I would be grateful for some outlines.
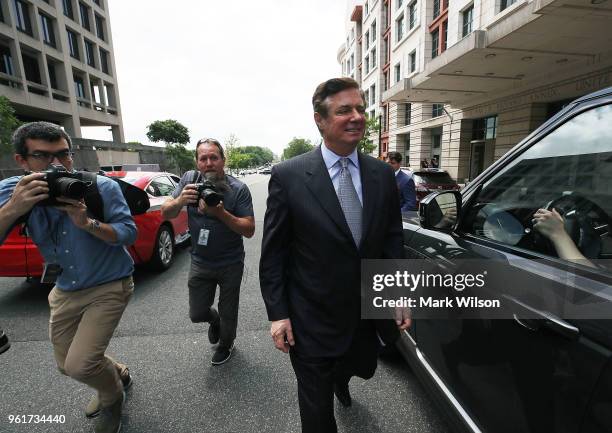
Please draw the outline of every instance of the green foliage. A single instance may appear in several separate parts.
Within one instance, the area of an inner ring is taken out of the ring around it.
[[[371,138],[371,135],[375,133],[378,134],[380,127],[377,117],[371,117],[366,119],[365,131],[364,136],[361,140],[358,145],[358,150],[365,154],[370,154],[376,149],[376,145]]]
[[[244,155],[248,157],[244,165],[238,168],[257,167],[268,164],[272,162],[274,158],[273,152],[269,149],[258,146],[244,146],[242,147],[236,147],[232,150],[237,154]]]
[[[230,148],[226,156],[226,166],[233,170],[237,169],[246,168],[251,165],[251,155],[242,153],[236,150],[240,148]]]
[[[186,149],[186,147],[182,144],[168,144],[166,147],[165,153],[171,161],[173,161],[174,165],[178,170],[180,175],[189,170],[194,169],[195,163],[195,155],[194,151]]]
[[[225,141],[226,167],[232,170],[234,170],[260,166],[272,162],[274,158],[274,156],[271,150],[257,146],[239,146],[240,140],[235,134],[231,134]]]
[[[288,144],[284,150],[282,155],[282,159],[285,160],[289,159],[304,153],[308,152],[314,148],[314,146],[311,141],[307,139],[299,138],[294,137]]]
[[[183,125],[177,121],[169,119],[170,120],[155,121],[149,125],[148,124],[146,136],[153,142],[159,142],[161,141],[167,144],[180,144],[184,145],[190,142],[189,130]]]
[[[8,155],[12,155],[14,152],[11,139],[12,133],[22,124],[15,116],[15,111],[11,105],[9,100],[4,96],[0,96],[0,154]]]

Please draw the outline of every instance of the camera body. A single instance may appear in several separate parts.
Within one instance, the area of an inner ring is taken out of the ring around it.
[[[217,187],[213,181],[207,179],[203,182],[195,184],[196,188],[198,192],[198,203],[201,198],[205,202],[207,206],[214,207],[216,206],[223,200],[224,196],[220,191],[218,191]],[[197,203],[194,205],[197,206]]]
[[[69,173],[65,168],[52,167],[44,172],[46,177],[42,178],[47,182],[49,190],[49,198],[38,203],[38,205],[45,206],[53,206],[63,204],[57,201],[57,197],[61,197],[79,200],[84,199],[86,193],[92,182],[84,180],[84,176],[83,172],[74,171]]]

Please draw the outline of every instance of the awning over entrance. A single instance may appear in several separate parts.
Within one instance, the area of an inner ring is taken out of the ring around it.
[[[577,68],[584,69],[591,65],[595,71],[608,65],[600,61],[612,52],[612,0],[606,1],[602,4],[592,4],[590,0],[539,0],[514,6],[510,10],[500,13],[498,19],[484,30],[476,30],[427,64],[423,72],[413,77],[402,80],[383,94],[383,99],[392,101],[449,103],[459,108],[480,97],[485,97],[493,93],[529,88],[530,83],[549,76],[553,79]],[[612,56],[608,56],[606,61],[612,65]]]

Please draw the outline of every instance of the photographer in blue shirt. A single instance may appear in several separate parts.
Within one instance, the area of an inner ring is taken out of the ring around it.
[[[49,187],[43,172],[53,166],[73,172],[71,139],[59,126],[45,122],[34,122],[20,126],[13,135],[16,162],[30,174],[10,178],[0,181],[0,244],[17,223],[25,220],[29,234],[45,260],[44,277],[47,281],[56,277],[55,285],[49,295],[50,315],[50,337],[58,367],[61,372],[94,388],[97,392],[86,409],[86,415],[90,417],[98,416],[95,424],[95,433],[116,433],[121,428],[121,410],[125,397],[124,389],[132,383],[128,368],[104,354],[133,292],[133,262],[125,247],[135,242],[137,230],[118,183],[101,175],[97,177],[97,187],[104,204],[104,222],[90,218],[85,201],[58,197],[59,206],[42,206],[41,202],[49,197]]]

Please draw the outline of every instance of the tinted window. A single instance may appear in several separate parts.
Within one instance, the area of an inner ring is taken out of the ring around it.
[[[444,172],[433,172],[429,173],[421,172],[417,172],[419,173],[414,173],[415,183],[433,185],[435,186],[440,185],[454,185],[456,182],[450,177],[448,173]]]
[[[575,116],[529,148],[484,185],[473,206],[468,212],[464,228],[472,234],[507,244],[536,251],[540,253],[564,258],[554,238],[533,227],[534,217],[538,209],[556,210],[562,217],[559,224],[585,258],[612,259],[612,239],[610,235],[610,216],[612,212],[612,130],[609,126],[612,121],[612,104],[591,109]],[[566,237],[561,229],[561,237]]]

